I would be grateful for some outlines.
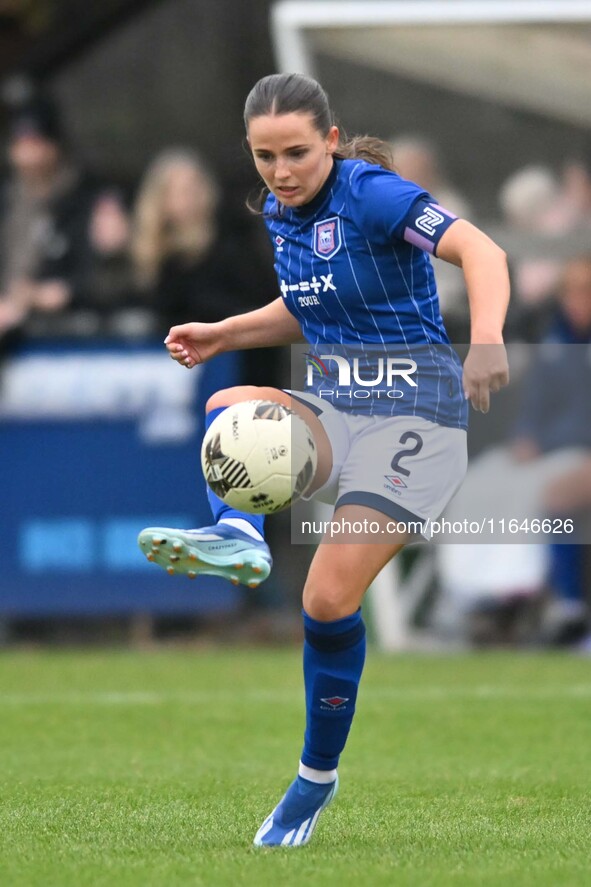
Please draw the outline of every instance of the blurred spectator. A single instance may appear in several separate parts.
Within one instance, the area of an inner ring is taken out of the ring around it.
[[[219,214],[220,196],[218,186],[197,154],[187,149],[170,149],[158,155],[149,166],[141,183],[135,206],[132,252],[139,285],[150,295],[163,331],[173,325],[192,319],[213,323],[229,315],[245,311],[271,300],[273,294],[257,291],[256,258],[241,243],[231,230],[225,231]]]
[[[256,228],[265,229],[260,218],[254,228],[245,207],[241,205],[242,216],[228,209],[228,201],[222,200],[220,189],[198,153],[186,148],[170,148],[156,156],[147,169],[140,184],[133,214],[132,254],[138,284],[154,305],[162,338],[171,326],[189,321],[216,322],[228,316],[258,308],[276,298],[279,293],[271,262],[263,259]],[[289,386],[290,382],[285,349],[267,348],[239,352],[239,382],[243,384]],[[289,538],[287,512],[270,526],[270,533],[277,547],[285,546]],[[300,594],[292,570],[281,584],[281,596]],[[246,602],[255,610],[266,602],[267,597],[249,595]],[[297,562],[305,569],[306,557]]]
[[[390,141],[396,171],[404,178],[417,183],[435,197],[444,206],[457,215],[463,218],[470,218],[473,213],[468,201],[456,188],[452,186],[445,175],[437,149],[429,140],[420,136],[409,135],[395,138]]]
[[[545,255],[519,258],[512,265],[515,301],[512,307],[511,321],[515,324],[517,337],[530,341],[539,341],[540,329],[539,320],[544,320],[553,295],[558,287],[565,261],[552,256],[551,242],[557,240],[566,243],[569,238],[591,228],[591,177],[585,165],[577,159],[567,159],[558,177],[549,167],[532,165],[520,169],[506,180],[499,193],[499,202],[505,220],[514,233],[530,237],[534,235],[545,241]]]
[[[115,334],[141,335],[150,332],[153,326],[151,313],[142,305],[133,281],[133,271],[129,250],[131,225],[129,217],[120,194],[115,190],[105,190],[98,197],[94,205],[89,223],[88,235],[89,249],[86,262],[82,263],[76,282],[74,307],[78,308],[81,316],[85,312],[89,323],[100,323],[100,331]]]
[[[565,161],[562,168],[560,180],[560,194],[555,209],[554,218],[557,229],[570,231],[579,228],[591,228],[591,174],[585,164],[577,158],[570,158]]]
[[[525,383],[525,396],[516,429],[517,438],[513,445],[513,454],[519,461],[530,459],[561,447],[585,445],[591,449],[591,369],[586,348],[551,350],[548,345],[591,345],[591,256],[572,258],[566,263],[556,295],[550,306],[539,354],[529,372],[529,383]]]
[[[445,513],[448,520],[480,519],[499,527],[501,521],[531,524],[531,520],[548,517],[574,520],[575,532],[554,536],[568,544],[521,544],[514,534],[511,544],[440,545],[437,552],[440,583],[448,612],[456,612],[480,644],[487,639],[516,638],[516,620],[527,623],[545,588],[551,594],[543,610],[539,641],[553,645],[575,644],[589,629],[587,578],[591,570],[589,546],[581,544],[589,536],[591,519],[591,338],[591,255],[568,260],[547,316],[541,343],[530,349],[531,359],[523,380],[520,409],[510,444],[489,448],[470,463],[465,482]],[[504,542],[504,536],[498,533],[491,538]],[[528,640],[534,640],[531,623]],[[528,543],[536,540],[530,533]]]
[[[539,358],[535,360],[517,428],[517,438],[512,447],[513,457],[521,463],[531,461],[549,452],[568,447],[585,447],[590,456],[550,481],[544,495],[545,505],[550,514],[568,517],[591,506],[591,364],[588,356],[591,345],[591,256],[569,259],[564,269],[556,297],[550,312]],[[586,594],[586,560],[589,550],[587,546],[555,544],[550,546],[549,582],[555,598],[547,616],[546,635],[554,643],[568,643],[578,640],[588,629],[588,602]],[[577,348],[563,348],[553,356],[547,345],[582,346]]]
[[[555,297],[550,304],[538,357],[529,373],[530,382],[525,386],[524,399],[516,429],[517,438],[513,445],[513,455],[520,460],[526,460],[565,446],[588,446],[591,450],[591,369],[586,348],[568,350],[562,347],[554,353],[548,346],[552,344],[563,345],[591,345],[591,256],[584,256],[567,262]]]
[[[134,211],[131,248],[137,284],[156,312],[159,332],[163,334],[173,325],[193,320],[216,322],[228,316],[261,307],[277,296],[277,285],[262,258],[258,241],[251,235],[250,219],[244,207],[242,219],[222,214],[226,207],[217,184],[197,153],[184,147],[164,150],[153,160],[141,180]],[[281,348],[241,351],[240,360],[242,382],[256,385],[268,385],[270,380],[281,387],[288,383]]]
[[[427,191],[443,206],[461,218],[470,219],[473,215],[472,209],[466,199],[448,180],[443,170],[437,148],[425,137],[409,135],[395,138],[390,141],[395,169],[402,177],[418,184]],[[448,263],[435,261],[435,271],[442,313],[451,339],[456,343],[469,342],[469,317],[467,299],[461,270]]]
[[[121,286],[128,295],[130,273],[123,274],[124,282],[113,289],[113,280],[101,282],[94,272],[116,260],[121,267],[127,244],[127,217],[120,198],[79,167],[67,150],[57,108],[48,98],[39,96],[14,109],[10,122],[8,148],[10,172],[0,195],[0,335],[18,329],[30,334],[86,334],[100,331],[97,316],[104,313],[107,300],[113,309],[120,308]],[[105,213],[108,206],[113,231],[105,237]]]
[[[567,231],[566,219],[561,217],[558,211],[560,199],[560,182],[550,169],[542,166],[527,166],[513,174],[507,179],[500,189],[499,202],[506,224],[515,231],[544,236],[555,236]],[[557,286],[560,275],[562,264],[559,260],[551,258],[523,258],[513,264],[514,297],[523,305],[538,305],[548,299]]]

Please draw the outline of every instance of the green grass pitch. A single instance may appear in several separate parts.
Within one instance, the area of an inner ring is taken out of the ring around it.
[[[539,655],[488,654],[479,656],[431,657],[369,655],[356,720],[341,767],[341,793],[322,817],[311,845],[298,849],[262,850],[251,847],[253,834],[293,776],[302,742],[302,710],[299,651],[238,649],[194,652],[6,653],[0,656],[0,885],[38,887],[221,885],[268,887],[393,885],[404,887],[507,885],[529,887],[591,884],[591,662],[582,658]]]

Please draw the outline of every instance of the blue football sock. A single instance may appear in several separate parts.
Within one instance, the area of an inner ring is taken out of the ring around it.
[[[242,512],[226,504],[218,497],[213,492],[207,484],[206,487],[208,500],[214,519],[214,523],[218,523],[222,519],[241,519],[247,521],[264,539],[264,515],[258,515]],[[213,422],[227,407],[219,407],[206,414],[205,421],[206,430],[210,427]]]
[[[582,608],[585,602],[585,548],[579,544],[566,544],[554,543],[549,546],[550,558],[549,580],[556,596],[560,599],[571,604],[580,603]]]
[[[365,660],[365,628],[360,610],[351,615],[331,622],[319,622],[303,612],[305,636],[304,647],[304,675],[307,713],[304,747],[301,760],[304,765],[319,770],[331,770],[337,767],[340,754],[344,748],[354,715],[357,692]]]

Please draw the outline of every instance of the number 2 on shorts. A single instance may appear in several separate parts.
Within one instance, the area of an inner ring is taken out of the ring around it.
[[[400,437],[399,442],[404,445],[410,441],[414,441],[414,445],[409,448],[405,448],[398,451],[393,458],[391,462],[391,466],[394,471],[407,477],[410,476],[410,471],[400,465],[401,460],[417,455],[423,447],[423,439],[418,433],[411,431],[407,431]]]

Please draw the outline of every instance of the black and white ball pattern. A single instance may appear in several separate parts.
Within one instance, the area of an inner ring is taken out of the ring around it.
[[[229,407],[216,418],[205,435],[201,453],[203,473],[212,491],[222,500],[236,509],[251,513],[269,514],[287,507],[303,495],[313,479],[317,465],[317,454],[315,442],[307,425],[302,418],[283,405],[269,401],[247,401]]]

